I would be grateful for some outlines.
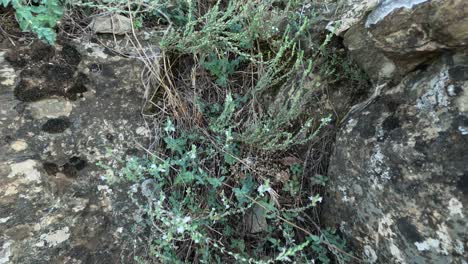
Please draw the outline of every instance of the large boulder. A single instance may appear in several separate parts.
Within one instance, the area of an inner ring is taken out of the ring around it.
[[[331,179],[329,194],[323,217],[328,225],[338,227],[351,243],[358,257],[371,263],[465,263],[468,258],[468,223],[467,219],[468,185],[468,15],[467,1],[462,0],[438,1],[408,0],[383,1],[368,9],[369,1],[361,1],[368,11],[359,13],[353,24],[340,31],[351,54],[369,74],[375,82],[388,81],[386,87],[366,109],[352,114],[344,124],[337,138],[336,146],[330,162],[329,175]]]
[[[26,47],[0,53],[0,263],[116,263],[120,260],[119,238],[122,227],[114,223],[111,199],[112,191],[101,176],[106,172],[95,164],[101,162],[106,163],[110,159],[105,153],[110,149],[118,155],[134,151],[134,139],[144,137],[146,132],[140,114],[144,94],[140,79],[143,64],[136,59],[128,59],[112,55],[94,44],[60,45],[55,48],[36,43],[30,48]]]
[[[468,257],[468,223],[467,219],[468,183],[468,56],[451,55],[441,59],[427,69],[414,72],[405,77],[400,84],[388,90],[363,112],[351,117],[339,134],[330,167],[331,187],[325,218],[328,224],[337,226],[362,254],[361,257],[374,263],[460,263]]]

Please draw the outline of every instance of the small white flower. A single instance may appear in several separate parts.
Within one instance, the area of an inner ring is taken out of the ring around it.
[[[130,186],[130,192],[135,193],[138,191],[138,184],[133,184],[135,185]]]
[[[177,233],[182,234],[185,230],[186,229],[182,226],[181,226],[177,228]]]
[[[323,198],[317,195],[318,196],[312,196],[308,197],[309,200],[314,203],[321,203],[323,199]]]
[[[258,187],[257,190],[258,191],[260,195],[262,195],[266,192],[270,192],[271,190],[271,188],[267,182],[265,185],[263,184]]]

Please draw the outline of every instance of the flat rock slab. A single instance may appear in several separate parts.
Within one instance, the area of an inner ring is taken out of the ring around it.
[[[101,48],[93,44],[65,44],[54,48],[37,43],[31,48],[24,48],[0,53],[0,263],[117,263],[119,256],[119,226],[115,224],[112,217],[111,190],[102,178],[106,171],[96,165],[97,161],[107,163],[110,159],[106,153],[111,149],[117,156],[135,152],[134,141],[141,141],[141,131],[145,129],[140,113],[144,93],[141,89],[140,75],[143,66],[138,60],[109,55]]]
[[[94,33],[108,33],[112,34],[121,35],[132,32],[132,27],[133,27],[131,19],[122,15],[116,14],[110,14],[112,15],[101,16],[94,18],[91,24],[91,27]]]

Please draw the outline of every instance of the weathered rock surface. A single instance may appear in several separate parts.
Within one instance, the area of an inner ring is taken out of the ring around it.
[[[92,24],[91,22],[91,27],[94,33],[107,33],[119,35],[123,35],[127,33],[132,33],[132,23],[131,19],[122,15],[116,14],[111,14],[104,16],[99,16],[93,19]]]
[[[135,131],[144,131],[140,114],[143,91],[139,90],[142,66],[137,60],[107,55],[102,48],[92,45],[61,45],[57,49],[38,44],[32,49],[25,48],[0,53],[0,263],[118,263],[120,226],[114,224],[110,199],[112,191],[101,178],[105,172],[95,164],[100,161],[106,163],[108,148],[122,154],[133,150],[133,140],[140,135]]]
[[[467,213],[468,143],[468,78],[454,73],[461,67],[468,65],[468,57],[444,58],[452,63],[439,62],[424,71],[418,71],[408,75],[399,85],[390,89],[364,112],[351,118],[344,127],[338,138],[330,169],[332,188],[326,216],[329,222],[337,225],[362,253],[364,259],[377,263],[459,263],[467,257],[468,239],[467,232],[468,228]]]
[[[344,125],[337,139],[336,146],[330,165],[331,187],[325,208],[324,218],[329,225],[338,226],[353,246],[357,256],[371,263],[468,263],[468,213],[467,209],[468,195],[468,41],[468,2],[455,0],[447,1],[400,0],[390,1],[385,0],[374,6],[374,10],[367,9],[369,1],[358,1],[365,5],[367,12],[355,13],[358,17],[351,26],[343,30],[345,43],[351,53],[375,81],[392,80],[376,101],[361,112],[354,114]]]
[[[422,63],[430,60],[448,50],[455,50],[465,47],[468,43],[468,3],[464,0],[385,0],[381,1],[365,0],[358,1],[354,0],[348,0],[342,12],[339,26],[337,32],[344,37],[345,43],[351,54],[369,74],[374,80],[395,78],[399,79]]]

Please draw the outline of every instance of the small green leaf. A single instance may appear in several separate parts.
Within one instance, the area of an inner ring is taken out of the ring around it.
[[[1,0],[0,4],[1,3],[4,7],[7,7],[11,1],[9,0]]]
[[[175,184],[180,184],[182,183],[187,184],[192,182],[195,180],[195,176],[194,176],[193,172],[189,171],[185,171],[181,172],[177,175],[175,180]]]
[[[225,178],[223,175],[221,178],[215,178],[211,177],[207,178],[207,179],[209,183],[210,184],[215,188],[217,188],[221,186]]]

